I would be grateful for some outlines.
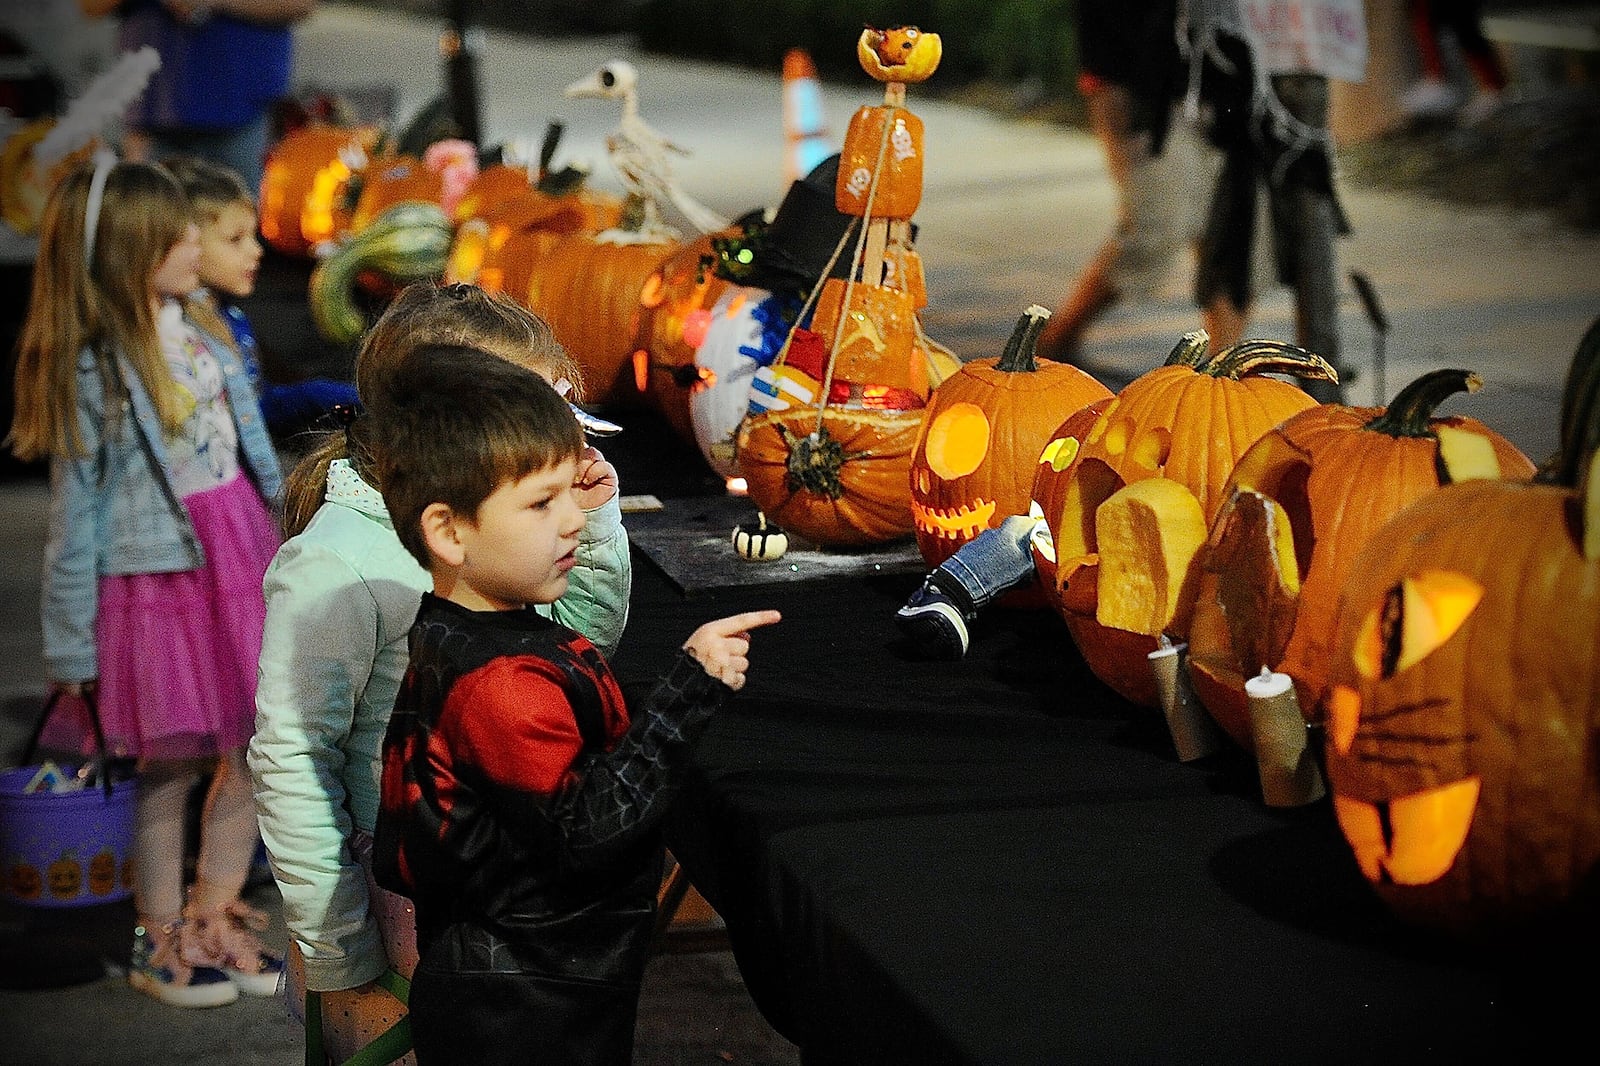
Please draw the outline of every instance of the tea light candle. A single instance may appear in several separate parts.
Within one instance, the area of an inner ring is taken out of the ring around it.
[[[1299,708],[1291,676],[1264,667],[1259,675],[1244,682],[1249,702],[1253,737],[1263,798],[1267,805],[1277,807],[1301,806],[1321,798],[1326,791],[1322,776],[1308,745],[1306,723]]]

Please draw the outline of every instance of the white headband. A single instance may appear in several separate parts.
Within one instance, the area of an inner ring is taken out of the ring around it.
[[[102,148],[94,154],[95,165],[85,205],[85,238],[86,268],[92,269],[93,260],[105,186],[110,171],[117,163],[116,155],[108,149]]]

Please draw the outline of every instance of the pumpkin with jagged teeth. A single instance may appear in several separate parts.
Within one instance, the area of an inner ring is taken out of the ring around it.
[[[1110,390],[1086,372],[1064,363],[1037,363],[1035,356],[1036,339],[1050,313],[1035,304],[1022,314],[1001,356],[967,361],[933,391],[911,466],[911,507],[918,545],[927,563],[937,566],[973,538],[1010,516],[1027,512],[1036,461],[1063,416],[1111,395]]]

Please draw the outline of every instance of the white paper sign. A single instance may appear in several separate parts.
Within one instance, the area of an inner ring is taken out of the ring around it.
[[[1362,0],[1239,0],[1246,31],[1254,38],[1256,58],[1269,73],[1310,72],[1349,82],[1363,82],[1367,60],[1367,34]]]

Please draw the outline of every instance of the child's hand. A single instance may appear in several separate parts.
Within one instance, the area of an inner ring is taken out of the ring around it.
[[[580,454],[574,484],[577,501],[585,512],[601,506],[617,495],[619,484],[618,473],[597,448],[589,446]]]
[[[742,689],[749,666],[748,652],[750,645],[749,630],[779,622],[782,614],[775,610],[757,610],[723,618],[704,624],[691,635],[683,647],[711,677],[721,681],[734,691]]]

